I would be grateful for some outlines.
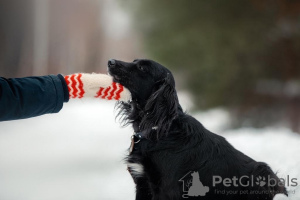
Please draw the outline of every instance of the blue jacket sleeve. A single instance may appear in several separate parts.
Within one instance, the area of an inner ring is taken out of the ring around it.
[[[63,76],[59,74],[58,76],[52,75],[36,77],[16,78],[8,79],[0,78],[0,121],[12,120],[28,118],[37,116],[49,113],[56,113],[60,111],[63,106],[63,102],[67,102],[69,99],[69,95],[66,83]]]

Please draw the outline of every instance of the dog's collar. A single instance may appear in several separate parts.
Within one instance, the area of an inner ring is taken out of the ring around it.
[[[137,149],[137,145],[135,144],[138,144],[141,140],[145,138],[145,134],[144,133],[146,132],[134,132],[134,133],[131,137],[131,144],[129,149],[129,153],[133,153],[131,152],[135,149]],[[152,130],[157,130],[157,126],[153,127],[152,126]]]
[[[132,153],[133,150],[137,148],[136,144],[138,144],[141,140],[145,138],[144,134],[142,133],[144,132],[136,132],[138,133],[134,133],[131,137],[131,144],[129,149],[129,153]]]

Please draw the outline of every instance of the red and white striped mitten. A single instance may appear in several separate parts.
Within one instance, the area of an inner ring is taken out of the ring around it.
[[[131,99],[131,95],[128,89],[127,89],[119,83],[113,82],[113,78],[111,76],[103,74],[97,74],[75,73],[77,74],[72,74],[64,77],[68,87],[69,93],[69,98],[80,98],[89,97],[100,98],[110,100],[117,100],[126,101]]]

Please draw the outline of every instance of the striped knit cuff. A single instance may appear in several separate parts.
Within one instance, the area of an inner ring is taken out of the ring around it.
[[[104,99],[111,100],[116,100],[127,101],[131,99],[131,95],[128,89],[118,83],[113,82],[113,80],[111,76],[103,74],[95,74],[75,73],[77,74],[72,74],[64,77],[68,87],[69,93],[69,98],[78,98],[91,97]]]

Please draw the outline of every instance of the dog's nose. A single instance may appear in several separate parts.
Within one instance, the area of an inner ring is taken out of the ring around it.
[[[110,59],[108,62],[108,66],[111,67],[115,66],[116,62],[114,59]]]

